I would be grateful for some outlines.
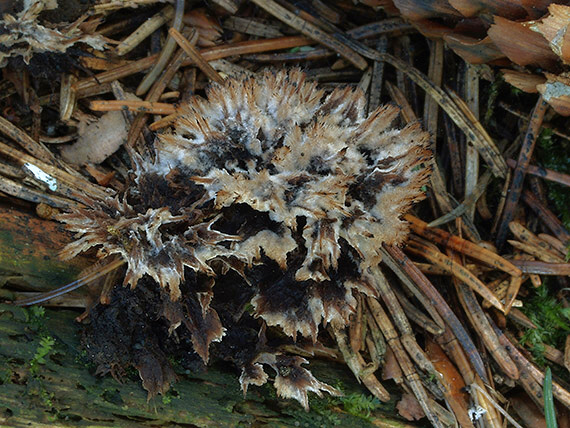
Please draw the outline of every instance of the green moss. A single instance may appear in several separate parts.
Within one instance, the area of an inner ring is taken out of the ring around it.
[[[177,390],[175,388],[171,387],[165,394],[161,396],[162,402],[164,405],[168,405],[172,403],[173,399],[180,399],[181,397]]]
[[[544,356],[545,344],[552,346],[558,349],[563,348],[565,339],[570,332],[570,308],[564,308],[549,291],[545,280],[544,285],[536,289],[534,295],[525,301],[525,306],[521,309],[537,327],[536,329],[528,329],[523,335],[520,341],[523,345],[530,349],[537,363],[542,366],[546,365],[546,360]]]
[[[486,129],[494,116],[495,111],[496,103],[501,87],[504,83],[504,81],[501,75],[497,75],[495,79],[492,83],[488,91],[488,95],[483,123]]]
[[[47,355],[52,351],[55,341],[52,337],[48,336],[43,336],[40,340],[39,344],[33,357],[29,363],[31,375],[37,376],[39,374],[40,368],[39,366],[45,364]]]
[[[367,420],[369,420],[373,411],[379,410],[384,406],[377,398],[367,394],[352,393],[339,398],[339,400],[346,412],[354,416]]]

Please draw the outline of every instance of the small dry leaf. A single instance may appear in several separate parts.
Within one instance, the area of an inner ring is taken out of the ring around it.
[[[404,393],[401,399],[396,406],[400,415],[407,420],[410,421],[418,420],[425,417],[425,413],[417,400],[414,395],[408,393]]]
[[[531,93],[538,93],[537,86],[546,82],[546,77],[537,75],[526,72],[522,72],[511,70],[506,69],[502,69],[501,71],[506,82],[519,89],[524,92]]]
[[[176,375],[170,365],[165,355],[156,348],[154,352],[146,350],[141,350],[140,355],[138,355],[134,364],[139,373],[144,388],[148,393],[148,401],[159,393],[164,394],[170,387],[171,383],[176,380]]]
[[[489,36],[481,40],[471,37],[451,32],[446,34],[442,37],[449,47],[458,55],[471,64],[483,64],[493,62],[504,58],[504,54],[500,51],[490,38]]]
[[[393,352],[391,348],[387,348],[385,356],[385,363],[382,369],[382,380],[388,380],[392,379],[397,382],[401,381],[403,377],[403,373]]]
[[[204,9],[194,9],[184,15],[183,21],[185,25],[195,27],[198,31],[199,37],[197,43],[198,47],[208,47],[215,46],[220,39],[223,30],[216,21],[206,14]]]
[[[551,4],[548,10],[550,15],[542,20],[542,22],[536,24],[536,31],[543,35],[548,42],[553,52],[560,57],[565,64],[570,63],[570,32],[568,28],[570,24],[570,7],[568,6],[557,4]]]
[[[422,1],[414,0],[394,0],[394,4],[399,10],[402,16],[412,21],[437,17],[450,16],[455,16],[460,17],[461,15],[458,11],[449,4],[447,0]]]
[[[477,16],[481,14],[488,14],[499,15],[511,19],[516,19],[525,18],[527,14],[526,10],[516,2],[505,0],[449,0],[450,5],[460,12],[463,16],[468,17]]]
[[[499,16],[495,16],[495,23],[488,29],[488,34],[491,39],[504,54],[513,62],[522,66],[531,65],[536,65],[547,68],[554,68],[558,63],[558,57],[553,53],[544,37],[531,29],[529,23],[524,23],[516,22],[503,18]],[[516,39],[516,43],[512,42]]]

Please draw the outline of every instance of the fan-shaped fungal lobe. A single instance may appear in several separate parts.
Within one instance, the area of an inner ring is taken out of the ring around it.
[[[431,156],[427,134],[415,123],[398,130],[390,126],[400,112],[396,106],[383,106],[366,117],[364,93],[348,88],[336,89],[328,94],[298,70],[265,73],[255,78],[233,78],[209,88],[206,99],[197,97],[181,109],[171,131],[157,138],[155,160],[136,158],[133,183],[119,200],[92,201],[86,209],[61,216],[78,239],[65,250],[69,258],[91,247],[98,247],[101,258],[117,253],[128,263],[124,283],[133,287],[146,274],[168,290],[173,301],[188,299],[198,303],[184,306],[200,308],[191,313],[193,343],[201,343],[200,354],[206,360],[209,341],[222,339],[223,331],[216,323],[217,334],[197,331],[207,317],[218,319],[215,309],[228,291],[218,289],[221,278],[233,271],[242,282],[255,316],[295,338],[299,333],[316,341],[321,323],[347,324],[356,304],[353,288],[373,296],[376,292],[362,279],[368,268],[380,263],[380,244],[401,244],[409,230],[401,218],[414,202],[424,197],[420,188],[426,184]],[[302,392],[293,392],[295,384],[280,380],[282,394],[306,402],[306,391],[324,387],[307,375]],[[267,381],[259,360],[244,369],[242,385]],[[197,284],[183,288],[195,296],[181,296],[181,285],[190,275]],[[295,372],[304,373],[295,360]]]

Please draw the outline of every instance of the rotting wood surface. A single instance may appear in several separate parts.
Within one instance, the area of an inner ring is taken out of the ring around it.
[[[42,316],[36,311],[0,304],[0,426],[51,426],[99,427],[114,426],[127,427],[181,425],[203,427],[256,426],[290,426],[315,427],[335,425],[361,427],[373,426],[396,427],[411,426],[376,413],[369,421],[340,411],[339,407],[332,405],[325,410],[317,406],[306,413],[297,402],[277,399],[272,386],[251,387],[244,399],[235,373],[224,364],[216,364],[203,373],[178,372],[178,380],[166,396],[157,396],[149,402],[136,373],[127,373],[120,384],[110,376],[100,377],[94,375],[92,367],[87,363],[79,343],[78,325],[73,321],[79,312],[47,309]],[[365,392],[343,365],[313,360],[310,367],[325,381],[333,383],[341,382],[346,394]],[[45,363],[37,363],[37,356],[42,346],[42,338],[52,338],[54,342],[44,359]],[[395,406],[393,400],[385,409]]]
[[[47,291],[75,280],[80,272],[92,263],[87,257],[80,257],[70,261],[61,261],[58,257],[59,251],[72,240],[72,234],[66,231],[62,225],[56,222],[39,219],[35,214],[4,206],[0,206],[0,290],[7,283],[16,284],[35,291]],[[2,293],[1,298],[10,297]]]

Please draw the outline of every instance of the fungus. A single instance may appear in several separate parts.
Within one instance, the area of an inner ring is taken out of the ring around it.
[[[280,396],[296,399],[307,408],[307,391],[337,393],[335,389],[315,379],[301,364],[306,363],[302,358],[283,354],[260,338],[251,344],[252,330],[277,327],[294,341],[300,335],[316,343],[321,325],[346,326],[357,304],[353,290],[374,296],[378,293],[366,279],[369,269],[381,262],[380,244],[402,244],[409,228],[401,218],[414,202],[423,198],[421,187],[427,183],[431,158],[427,134],[415,123],[398,130],[390,126],[400,112],[396,106],[383,106],[366,117],[364,93],[348,88],[335,89],[328,95],[299,70],[267,72],[256,77],[229,78],[222,84],[212,84],[205,98],[196,97],[180,109],[171,131],[159,136],[155,143],[155,159],[143,159],[136,154],[132,183],[119,198],[89,201],[87,208],[60,216],[77,238],[63,253],[70,258],[95,246],[101,259],[118,253],[127,264],[123,284],[135,289],[131,298],[150,299],[137,290],[143,285],[161,302],[148,318],[165,323],[169,334],[187,335],[200,358],[207,363],[212,342],[220,341],[219,356],[234,360],[242,370],[240,382],[245,393],[249,384],[263,385],[269,378],[261,366],[266,363],[278,373],[274,382]],[[121,298],[111,303],[109,311],[118,311],[126,296],[121,290]],[[107,358],[107,366],[116,363]]]

